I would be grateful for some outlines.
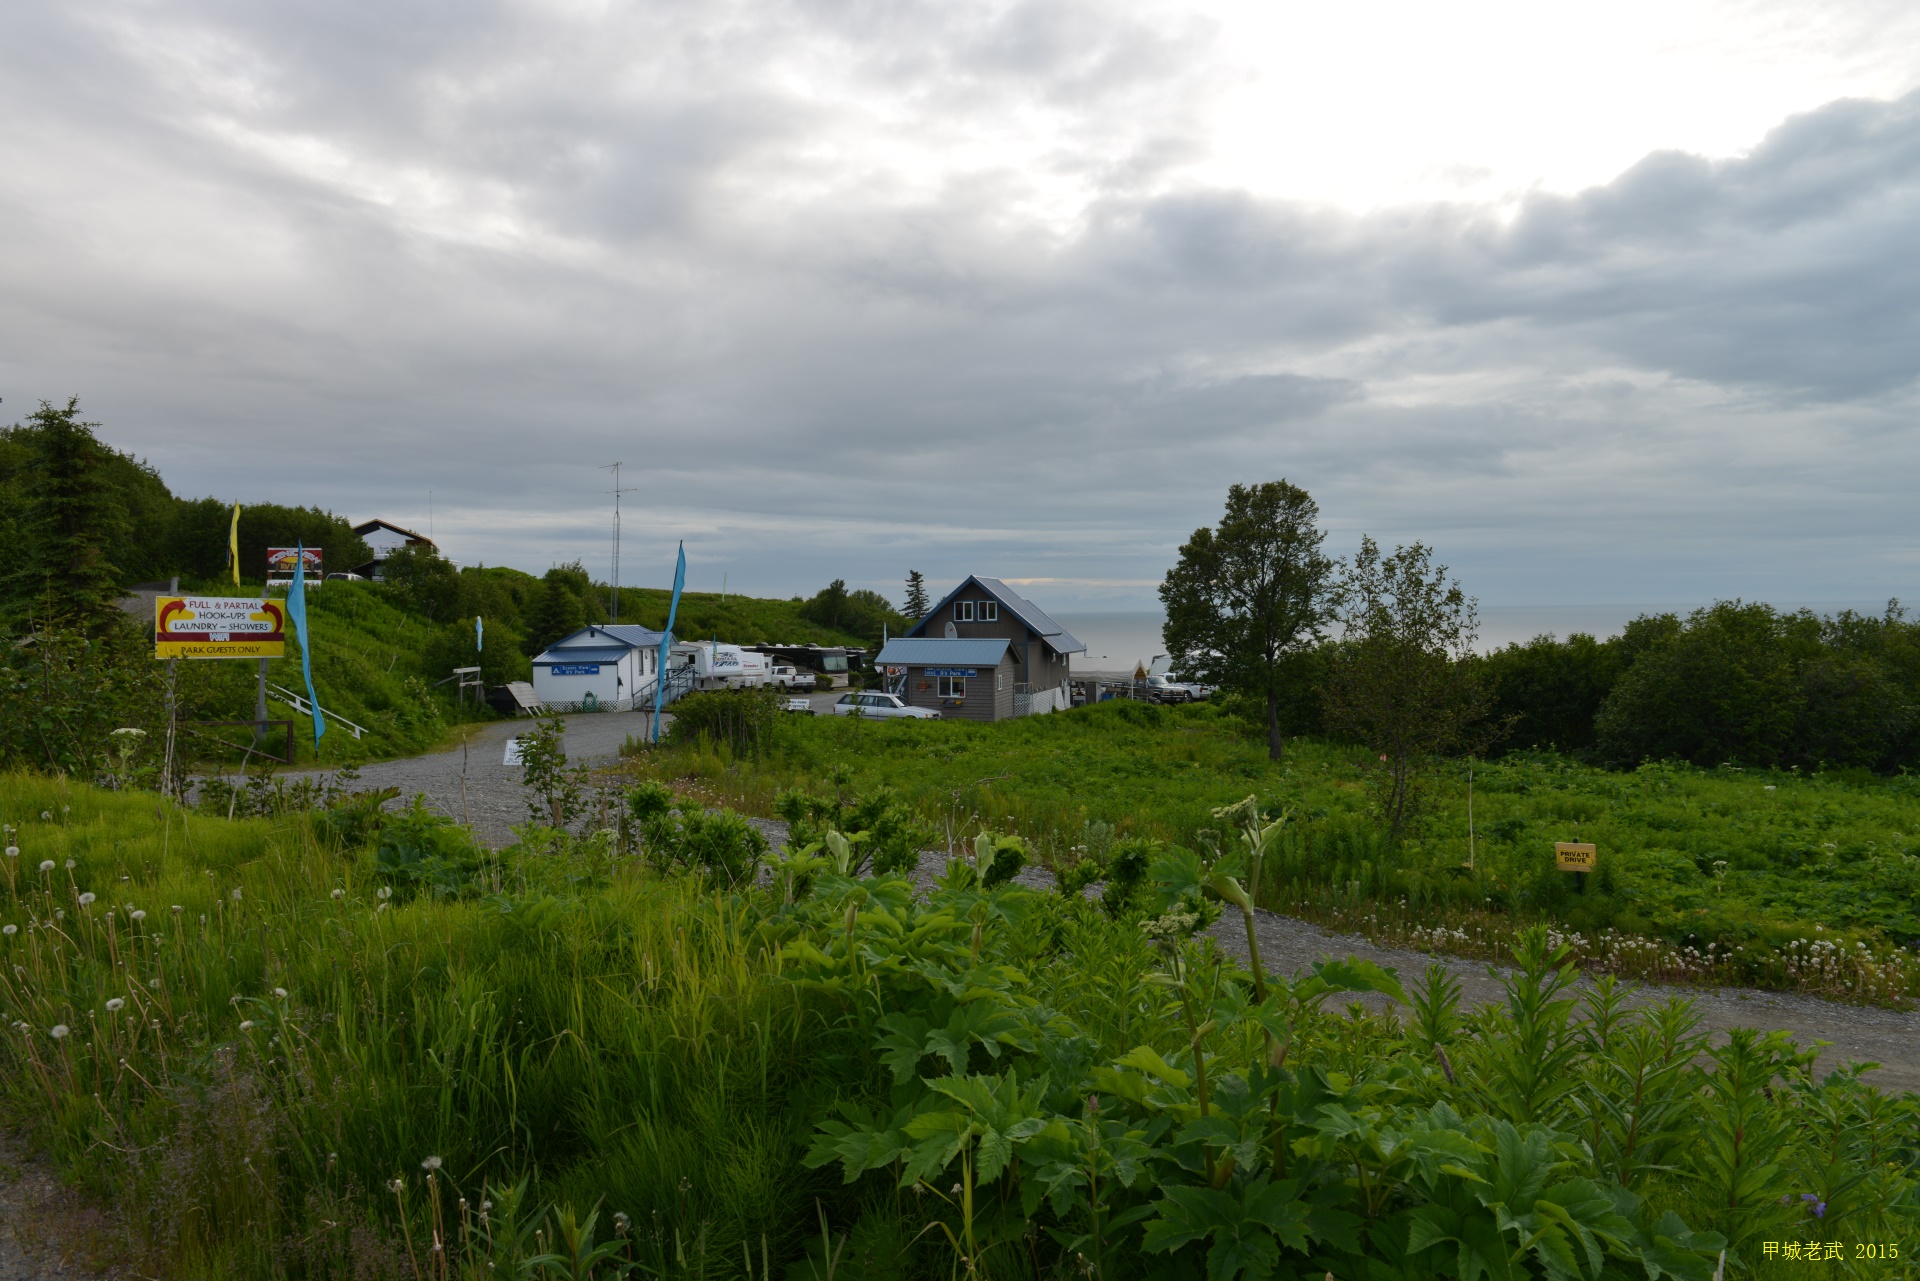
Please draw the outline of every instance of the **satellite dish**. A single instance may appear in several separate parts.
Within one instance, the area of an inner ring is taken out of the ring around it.
[[[951,620],[945,624],[945,637],[949,639],[954,639],[958,638],[958,633],[956,625]]]

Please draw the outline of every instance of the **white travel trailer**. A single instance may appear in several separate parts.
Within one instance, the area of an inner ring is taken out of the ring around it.
[[[669,661],[676,672],[684,667],[690,667],[694,675],[693,688],[699,690],[738,688],[758,688],[770,682],[772,662],[766,655],[746,650],[737,645],[707,641],[676,643],[671,647]]]

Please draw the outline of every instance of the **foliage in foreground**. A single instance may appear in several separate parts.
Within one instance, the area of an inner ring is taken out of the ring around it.
[[[638,755],[629,767],[646,776],[693,785],[754,813],[773,814],[783,792],[854,794],[888,787],[951,850],[982,827],[1020,833],[1038,859],[1065,876],[1084,858],[1103,864],[1117,840],[1134,837],[1202,850],[1217,824],[1212,812],[1253,792],[1267,815],[1291,814],[1285,838],[1257,888],[1263,906],[1345,924],[1385,923],[1398,939],[1446,926],[1446,947],[1481,930],[1504,939],[1518,922],[1545,921],[1588,940],[1591,961],[1609,938],[1654,941],[1658,949],[1606,946],[1621,972],[1676,981],[1704,977],[1882,1001],[1920,994],[1920,823],[1920,792],[1913,780],[1654,765],[1621,774],[1544,753],[1473,765],[1470,829],[1467,762],[1421,773],[1422,817],[1398,845],[1381,833],[1377,797],[1391,776],[1365,751],[1297,739],[1286,761],[1274,763],[1239,719],[1206,705],[1177,709],[1122,703],[988,725],[963,722],[869,723],[846,718],[781,717],[768,731],[757,757],[737,758],[713,740]],[[1553,843],[1568,839],[1599,843],[1600,867],[1584,894],[1554,868]]]
[[[1164,859],[1144,877],[1149,919],[1006,883],[1011,845],[988,837],[922,900],[901,877],[860,875],[857,835],[828,828],[755,887],[696,856],[629,855],[612,832],[577,841],[553,833],[443,878],[403,883],[406,841],[446,861],[442,824],[402,817],[405,840],[352,850],[327,839],[328,824],[155,817],[151,801],[12,777],[0,797],[22,854],[10,859],[0,995],[12,1023],[0,1085],[9,1113],[37,1128],[69,1170],[121,1204],[143,1252],[184,1276],[705,1275],[1066,1277],[1456,1276],[1707,1277],[1726,1237],[1730,1275],[1770,1276],[1764,1240],[1907,1241],[1915,1224],[1913,1102],[1880,1096],[1847,1071],[1819,1079],[1781,1038],[1748,1035],[1710,1049],[1683,1002],[1632,1012],[1610,984],[1575,1003],[1547,940],[1527,939],[1505,1008],[1462,1012],[1442,979],[1412,995],[1409,1023],[1322,1005],[1340,990],[1403,997],[1393,974],[1345,961],[1290,980],[1243,970],[1183,933],[1200,917],[1198,893],[1250,870],[1223,855],[1200,881]]]

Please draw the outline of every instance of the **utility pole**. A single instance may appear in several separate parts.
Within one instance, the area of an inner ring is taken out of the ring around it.
[[[620,495],[625,492],[637,492],[637,488],[622,489],[620,485],[620,470],[622,462],[617,461],[602,467],[612,471],[614,488],[610,491],[615,498],[612,533],[612,570],[610,614],[612,624],[619,622],[618,599],[620,580],[619,566],[621,535]]]

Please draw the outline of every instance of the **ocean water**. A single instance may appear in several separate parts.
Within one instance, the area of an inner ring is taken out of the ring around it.
[[[1548,633],[1562,639],[1578,631],[1603,639],[1620,634],[1627,622],[1642,615],[1675,612],[1683,616],[1697,607],[1697,603],[1636,604],[1530,605],[1481,605],[1478,649],[1484,652]],[[1162,634],[1164,615],[1156,611],[1063,613],[1054,617],[1088,647],[1086,654],[1073,657],[1075,671],[1131,672],[1136,664],[1152,665],[1150,660],[1166,651]],[[1778,602],[1775,607],[1784,611],[1807,608],[1823,615],[1850,609],[1876,616],[1885,610],[1886,600],[1862,601]]]

